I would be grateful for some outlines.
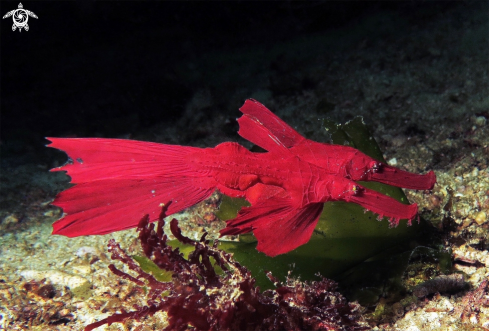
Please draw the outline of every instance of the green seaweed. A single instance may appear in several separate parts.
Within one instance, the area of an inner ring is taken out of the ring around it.
[[[311,238],[308,243],[288,253],[272,258],[256,250],[256,241],[252,235],[241,235],[239,242],[220,241],[220,248],[233,253],[236,260],[250,269],[262,289],[267,289],[273,286],[266,276],[266,271],[272,271],[273,275],[284,280],[290,270],[292,276],[299,277],[303,280],[315,279],[318,272],[325,277],[336,279],[341,279],[348,270],[377,255],[387,250],[391,250],[417,236],[420,226],[414,221],[412,226],[407,226],[406,221],[402,220],[397,228],[390,228],[386,220],[379,222],[376,215],[355,204],[340,202],[329,202],[325,204],[323,212]],[[322,123],[330,135],[333,143],[351,146],[380,161],[385,162],[380,149],[361,118],[357,118],[343,125],[337,125],[326,120]],[[404,203],[409,203],[401,188],[374,182],[360,182],[365,186],[392,197]],[[243,200],[225,197],[221,205],[222,212],[218,213],[218,217],[225,220],[234,218],[240,208],[244,205]]]
[[[136,255],[131,257],[137,262],[143,270],[148,273],[152,274],[155,278],[157,280],[161,282],[167,282],[171,280],[172,278],[172,273],[163,269],[160,269],[153,261],[146,257]]]
[[[151,274],[155,277],[155,279],[161,282],[169,282],[172,278],[172,272],[164,270],[159,267],[150,259],[144,256],[136,255],[131,256],[139,265],[144,272]],[[178,248],[186,259],[190,253],[196,249],[193,245],[183,243],[178,240],[174,239],[175,240],[168,240],[169,245],[174,248]],[[215,270],[217,274],[222,274],[223,270],[215,263],[215,259],[212,257],[210,257],[211,264],[213,265]]]
[[[223,195],[221,199],[221,203],[219,209],[216,213],[216,215],[220,220],[226,221],[235,218],[239,210],[243,207],[248,207],[252,205],[244,199],[240,198],[234,198],[224,195]]]

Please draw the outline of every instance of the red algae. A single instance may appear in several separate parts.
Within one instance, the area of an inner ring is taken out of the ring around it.
[[[200,241],[196,242],[182,235],[176,219],[171,220],[170,228],[173,235],[182,243],[194,246],[193,250],[186,259],[178,248],[171,247],[163,230],[165,211],[162,211],[156,230],[154,223],[149,224],[149,217],[145,216],[140,222],[138,227],[140,243],[147,258],[151,259],[159,268],[172,272],[172,280],[168,282],[161,282],[148,273],[113,240],[109,242],[109,250],[112,254],[112,259],[121,261],[138,275],[135,277],[118,269],[113,264],[108,267],[116,275],[148,289],[146,306],[135,306],[135,311],[118,313],[85,327],[84,331],[90,331],[100,326],[133,319],[137,320],[154,314],[159,311],[165,311],[168,316],[168,326],[163,330],[185,330],[191,325],[197,330],[332,330],[356,331],[369,329],[359,322],[360,316],[358,304],[350,303],[336,290],[337,284],[333,281],[322,277],[319,281],[303,282],[289,278],[283,284],[268,273],[269,279],[274,282],[276,288],[262,293],[255,283],[250,271],[234,260],[231,254],[217,248],[217,240],[211,244],[203,235]],[[222,273],[216,271],[217,265]]]

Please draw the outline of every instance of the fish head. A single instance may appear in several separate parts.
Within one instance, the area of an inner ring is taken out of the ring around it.
[[[349,161],[345,163],[344,174],[349,178],[354,181],[367,181],[372,180],[373,176],[381,170],[383,166],[383,163],[373,158],[358,151],[358,152],[353,155]]]

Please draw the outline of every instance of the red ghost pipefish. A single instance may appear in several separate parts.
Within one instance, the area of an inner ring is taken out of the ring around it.
[[[235,219],[229,220],[221,235],[238,234],[253,231],[258,241],[257,249],[271,256],[289,252],[308,241],[318,220],[326,201],[343,201],[356,203],[373,212],[389,218],[392,225],[397,225],[400,219],[413,220],[417,214],[417,204],[405,205],[392,198],[357,184],[356,180],[373,180],[405,188],[432,189],[436,179],[433,172],[423,175],[408,173],[374,160],[355,149],[350,147],[318,143],[304,138],[258,102],[248,99],[241,109],[244,115],[238,120],[240,127],[239,134],[269,151],[265,153],[253,153],[237,143],[225,142],[213,148],[200,148],[118,139],[86,138],[46,138],[52,142],[49,146],[66,152],[71,159],[67,164],[51,171],[66,171],[76,185],[58,194],[53,204],[63,209],[65,215],[53,224],[53,233],[72,237],[84,235],[104,234],[135,227],[142,216],[149,214],[151,220],[157,220],[163,204],[168,204],[167,215],[174,214],[208,198],[216,189],[232,197],[244,197],[251,203],[251,207],[243,208]]]

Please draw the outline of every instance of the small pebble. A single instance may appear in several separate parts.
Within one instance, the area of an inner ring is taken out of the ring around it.
[[[86,255],[90,255],[97,256],[101,255],[101,253],[97,248],[88,246],[82,246],[84,247],[80,247],[75,254],[76,255],[81,258],[85,257]]]
[[[71,311],[69,309],[65,308],[61,310],[57,313],[62,317],[63,317],[71,313]]]
[[[480,211],[475,215],[475,219],[474,219],[477,224],[481,225],[487,222],[487,216],[485,212],[484,211]]]
[[[79,274],[85,275],[89,275],[91,273],[91,269],[90,265],[76,265],[74,266],[73,267],[73,272]]]
[[[56,215],[56,211],[52,210],[49,210],[45,212],[44,213],[43,215],[47,217],[52,217]]]
[[[483,116],[477,116],[475,120],[475,124],[478,126],[483,126],[485,125],[487,121],[485,117]]]
[[[431,203],[434,207],[436,207],[440,206],[440,205],[442,201],[441,197],[435,194],[434,194],[430,196],[429,199]]]
[[[10,215],[6,217],[3,220],[3,224],[7,225],[8,224],[14,224],[19,222],[19,219],[14,215]]]
[[[388,161],[387,163],[392,166],[396,166],[397,164],[397,159],[395,158],[393,158],[389,160]]]
[[[465,218],[462,223],[462,228],[465,228],[471,225],[472,224],[472,220],[469,218]]]

